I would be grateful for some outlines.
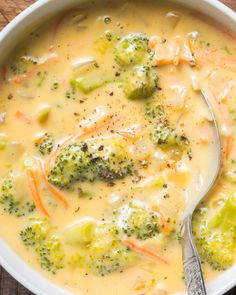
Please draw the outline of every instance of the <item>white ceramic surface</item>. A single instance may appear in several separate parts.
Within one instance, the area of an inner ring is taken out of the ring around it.
[[[27,31],[38,24],[70,6],[84,2],[87,0],[38,0],[35,4],[31,6],[14,19],[10,24],[8,24],[0,34],[0,64],[17,44],[21,38],[23,38]],[[37,295],[71,295],[73,294],[49,282],[25,263],[22,259],[18,257],[2,239],[0,239],[0,264],[17,280]],[[225,26],[235,31],[236,33],[236,13],[218,1],[216,0],[173,0],[173,2],[179,3],[187,5],[207,14],[216,19]],[[236,265],[229,269],[215,280],[207,285],[207,290],[209,295],[221,295],[236,285]],[[100,2],[105,0],[96,0]]]

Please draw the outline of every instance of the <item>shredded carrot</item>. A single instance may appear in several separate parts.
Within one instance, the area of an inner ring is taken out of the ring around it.
[[[35,173],[36,172],[31,169],[28,169],[27,172],[28,182],[29,186],[32,196],[33,199],[36,206],[42,213],[48,217],[50,217],[50,216],[47,210],[44,206],[42,202],[41,196],[39,191],[37,178]]]
[[[161,228],[164,233],[168,235],[170,234],[171,230],[170,225],[169,223],[161,212],[157,205],[155,205],[152,207],[153,211],[155,211],[157,213],[159,221],[161,224]]]
[[[155,252],[152,250],[143,246],[139,245],[138,242],[130,238],[127,238],[123,240],[123,242],[126,246],[130,248],[136,252],[141,254],[150,259],[158,263],[162,262],[160,263],[168,264],[168,262]]]
[[[129,140],[133,142],[137,141],[139,137],[137,136],[138,135],[130,131],[126,131],[122,130],[120,131],[115,132],[122,137]]]
[[[31,125],[32,123],[32,122],[23,112],[19,111],[18,110],[15,114],[15,117],[25,122],[26,124]]]
[[[65,208],[69,207],[68,206],[68,203],[66,199],[66,198],[63,193],[51,184],[48,182],[46,173],[44,163],[41,159],[38,159],[37,161],[40,168],[41,176],[43,181],[49,190],[58,200],[62,202]]]
[[[17,84],[20,85],[27,81],[29,79],[34,75],[35,75],[40,71],[41,67],[42,67],[48,62],[56,58],[58,56],[55,54],[51,54],[51,56],[42,61],[42,62],[35,65],[23,74],[21,74],[12,78],[12,81]]]
[[[229,136],[226,138],[226,142],[225,145],[226,145],[225,149],[226,159],[228,159],[233,149],[234,140],[233,136]]]
[[[140,291],[145,289],[146,287],[146,282],[142,280],[140,280],[135,284],[134,289],[134,291]]]
[[[111,116],[107,116],[105,119],[100,122],[95,122],[93,126],[87,127],[83,127],[78,133],[78,134],[73,137],[73,141],[80,140],[87,137],[87,136],[97,132],[99,131],[110,124],[111,124],[111,121],[116,122],[116,120]]]

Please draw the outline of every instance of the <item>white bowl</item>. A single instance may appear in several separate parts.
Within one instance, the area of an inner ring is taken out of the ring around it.
[[[88,2],[85,0],[39,0],[19,15],[9,24],[4,28],[0,34],[0,64],[17,44],[27,31],[38,24],[70,6],[84,2]],[[51,294],[64,295],[70,295],[73,294],[49,282],[29,266],[11,250],[11,248],[0,238],[0,264],[18,281],[34,293],[38,295],[47,295]],[[230,29],[236,31],[236,13],[218,1],[216,0],[173,0],[173,2],[184,4],[200,11],[214,18]],[[236,285],[236,265],[226,271],[213,281],[207,285],[207,290],[209,295],[219,295],[223,294]],[[104,0],[97,0],[98,3]]]

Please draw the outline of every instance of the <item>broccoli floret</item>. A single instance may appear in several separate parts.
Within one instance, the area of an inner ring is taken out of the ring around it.
[[[93,240],[89,248],[89,252],[87,264],[92,272],[100,276],[104,276],[116,271],[121,271],[126,268],[132,265],[136,260],[137,262],[138,256],[134,252],[122,244],[119,235],[119,231],[116,226],[112,223],[105,222],[98,225],[95,231]]]
[[[58,238],[50,235],[54,228],[47,219],[43,218],[31,218],[30,223],[24,230],[20,232],[20,237],[24,244],[28,247],[32,247],[38,255],[38,258],[43,269],[53,273],[54,275],[59,269],[63,268],[63,259],[65,255],[61,248],[61,244]]]
[[[140,64],[148,53],[148,44],[149,40],[147,36],[145,34],[139,33],[133,33],[123,37],[118,43],[115,48],[115,60],[116,60],[118,64],[128,66],[126,65],[131,65]]]
[[[21,217],[31,213],[35,210],[35,206],[34,203],[27,201],[26,202],[16,201],[13,195],[13,180],[11,174],[10,176],[5,178],[4,180],[1,188],[0,203],[3,207],[3,210],[9,214],[13,214],[17,216],[17,217]]]
[[[194,219],[193,225],[196,244],[202,259],[209,263],[215,270],[224,270],[233,265],[235,256],[236,242],[236,196],[234,195],[228,199],[225,204],[220,210],[217,214],[212,217],[207,214],[207,210],[198,209],[195,214]]]
[[[41,140],[37,142],[36,141],[35,146],[42,155],[48,155],[52,152],[54,144],[54,139],[52,134],[47,132],[39,139]]]
[[[101,145],[95,146],[88,145],[86,142],[72,144],[64,148],[57,157],[53,168],[49,176],[49,181],[53,184],[61,188],[70,188],[71,184],[76,181],[88,181],[92,182],[96,180],[100,180],[108,182],[124,178],[132,173],[133,167],[133,161],[128,158],[118,149],[113,149],[111,145],[106,147]]]
[[[158,84],[158,76],[156,70],[149,68],[151,67],[143,66],[140,66],[136,67],[129,73],[127,75],[124,82],[124,92],[128,99],[143,99],[148,98],[156,91]]]
[[[91,164],[94,160],[88,150],[88,146],[85,142],[79,143],[71,144],[64,148],[57,157],[53,168],[49,176],[49,181],[53,184],[61,188],[69,188],[73,182],[78,180],[83,181],[87,180],[90,181],[94,181],[96,172],[95,167]]]
[[[152,119],[156,119],[160,121],[164,120],[165,118],[165,111],[164,107],[160,102],[159,100],[153,100],[149,102],[148,102],[145,107],[145,115],[150,118]]]
[[[132,174],[134,166],[133,161],[125,154],[125,150],[122,149],[122,147],[116,144],[110,144],[106,145],[101,145],[97,146],[97,145],[92,147],[93,153],[95,153],[98,157],[96,161],[97,178],[103,181],[109,182],[124,178],[127,176]],[[99,150],[102,146],[103,150]]]
[[[122,207],[119,211],[120,214],[118,218],[118,223],[120,227],[126,235],[134,237],[140,240],[145,240],[151,238],[160,232],[160,227],[157,214],[149,210],[143,203],[139,202],[133,202],[129,204]]]
[[[108,50],[110,46],[114,45],[115,38],[114,37],[111,31],[107,30],[109,31],[105,31],[97,40],[96,39],[94,43],[95,47],[95,51],[96,50],[102,54],[105,54],[107,50]]]
[[[58,270],[62,269],[64,266],[63,260],[65,255],[64,254],[61,248],[61,244],[58,238],[54,237],[50,238],[50,239],[43,242],[38,246],[36,250],[39,256],[40,262],[42,269],[46,270],[54,274],[56,274]]]
[[[52,230],[53,228],[49,222],[46,218],[39,218],[34,217],[30,218],[30,224],[24,230],[20,232],[20,236],[22,240],[26,246],[34,246],[41,242],[45,240]]]
[[[159,122],[155,127],[152,133],[150,134],[150,138],[153,142],[156,145],[163,149],[167,149],[169,148],[176,147],[183,150],[189,145],[189,142],[185,135],[181,135],[177,134],[176,130],[169,125],[167,121],[163,122]]]

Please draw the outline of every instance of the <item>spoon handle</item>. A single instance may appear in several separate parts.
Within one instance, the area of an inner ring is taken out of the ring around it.
[[[183,258],[184,274],[188,292],[188,295],[207,295],[202,271],[200,259],[196,248],[193,241],[192,230],[192,215],[188,215],[185,219],[182,226],[182,248]]]

